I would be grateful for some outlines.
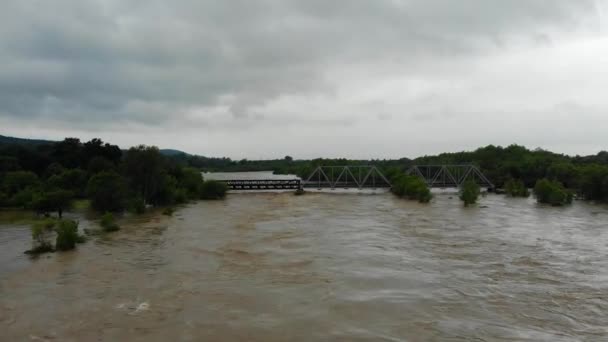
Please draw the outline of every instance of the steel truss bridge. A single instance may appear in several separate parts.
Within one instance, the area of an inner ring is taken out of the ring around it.
[[[460,187],[467,181],[473,181],[481,187],[485,187],[489,189],[495,189],[494,185],[475,165],[416,165],[407,170],[407,174],[418,176],[425,180],[425,181],[430,188],[439,188]]]
[[[360,165],[362,166],[318,166],[313,172],[302,184],[304,188],[319,188],[317,189],[328,188],[332,189],[341,188],[356,188],[360,189],[367,188],[391,188],[391,184],[381,171],[374,166]]]
[[[294,179],[227,180],[223,181],[230,190],[295,190],[307,188],[328,189],[342,188],[347,189],[388,189],[392,187],[391,183],[377,167],[368,165],[358,165],[356,166],[318,166],[306,180]],[[422,178],[430,188],[439,188],[460,187],[467,181],[472,180],[482,187],[493,189],[494,185],[476,166],[470,165],[417,165],[408,169],[406,173]]]

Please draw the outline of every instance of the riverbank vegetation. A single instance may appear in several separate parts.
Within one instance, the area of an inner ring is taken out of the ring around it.
[[[298,160],[288,156],[282,159],[253,161],[244,159],[239,161],[234,161],[227,158],[211,158],[181,154],[173,157],[193,167],[208,171],[266,171],[271,170],[279,174],[294,174],[304,178],[308,177],[317,166],[358,165],[375,165],[387,174],[394,168],[403,173],[413,165],[474,164],[492,181],[497,188],[506,188],[508,180],[518,180],[528,189],[533,188],[538,180],[545,179],[558,181],[566,188],[577,194],[583,199],[608,203],[608,152],[604,151],[588,156],[571,156],[555,153],[540,149],[531,150],[519,145],[512,145],[505,147],[491,145],[468,152],[444,153],[432,156],[425,156],[412,159],[405,158],[388,160],[315,159],[311,160]],[[523,196],[526,192],[520,191],[516,195]]]
[[[148,206],[168,206],[198,199],[222,199],[225,195],[225,186],[212,181],[204,182],[200,171],[177,159],[165,156],[155,147],[140,145],[124,151],[117,146],[95,139],[83,143],[77,138],[68,138],[59,142],[30,145],[14,144],[0,144],[0,206],[33,210],[40,215],[49,216],[53,214],[60,218],[65,210],[69,209],[73,202],[90,203],[91,208],[99,212],[121,212],[127,210],[141,214]]]
[[[273,171],[279,174],[293,174],[306,178],[317,166],[358,165],[374,165],[386,173],[393,168],[403,173],[412,165],[430,165],[474,163],[499,188],[511,188],[511,195],[524,196],[523,189],[533,188],[540,179],[546,179],[558,182],[581,198],[595,201],[608,202],[608,152],[604,151],[591,156],[569,156],[539,149],[531,150],[519,145],[503,147],[490,145],[468,152],[445,153],[413,159],[371,160],[327,159],[299,160],[289,156],[273,160],[235,160],[191,155],[177,151],[164,155],[156,147],[138,146],[125,151],[116,146],[94,139],[84,143],[74,138],[68,138],[60,142],[19,143],[19,139],[0,145],[0,207],[25,207],[45,213],[54,212],[58,214],[66,208],[65,198],[76,199],[90,199],[92,207],[99,212],[128,210],[141,213],[147,206],[170,205],[201,198],[223,198],[214,194],[204,194],[200,171]],[[512,188],[511,180],[517,180],[516,188]],[[215,185],[209,185],[204,189],[214,189]],[[66,192],[56,194],[59,189]]]

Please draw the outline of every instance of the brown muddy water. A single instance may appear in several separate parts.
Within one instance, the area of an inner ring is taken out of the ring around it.
[[[608,341],[608,207],[578,202],[566,208],[539,207],[532,199],[512,199],[491,194],[481,200],[481,207],[464,209],[455,194],[438,194],[429,206],[397,199],[389,194],[368,194],[310,193],[300,197],[289,193],[230,194],[226,201],[193,203],[178,209],[172,218],[154,214],[121,220],[123,229],[115,234],[94,238],[73,252],[52,254],[32,261],[21,253],[31,245],[27,225],[0,224],[0,341],[460,341]],[[82,226],[92,227],[95,223],[79,217]]]

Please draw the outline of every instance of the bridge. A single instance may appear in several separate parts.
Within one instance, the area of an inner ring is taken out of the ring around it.
[[[307,179],[252,179],[228,180],[224,181],[230,190],[295,190],[308,188],[325,189],[390,189],[392,185],[385,175],[375,166],[367,165],[351,165],[349,166],[318,166]],[[493,184],[475,165],[415,165],[406,171],[406,173],[422,178],[430,188],[456,188],[461,186],[467,181],[472,180],[482,187],[494,188]]]
[[[390,182],[376,166],[360,165],[358,166],[318,166],[313,172],[302,184],[304,188],[319,188],[317,189],[328,188],[332,189],[341,188],[347,189],[352,188],[362,189],[365,188],[391,188],[392,186]]]
[[[248,180],[228,180],[222,181],[227,185],[229,189],[234,190],[285,190],[290,189],[297,190],[301,188],[301,179],[262,179],[258,180],[250,179]]]
[[[476,166],[467,164],[465,165],[450,164],[446,165],[416,165],[407,170],[406,173],[421,177],[426,182],[428,187],[433,188],[441,188],[460,187],[467,181],[473,181],[481,187],[485,187],[489,189],[495,189],[494,185]]]

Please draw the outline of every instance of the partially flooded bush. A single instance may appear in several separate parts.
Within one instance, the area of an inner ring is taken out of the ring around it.
[[[74,249],[77,243],[83,242],[84,238],[78,234],[78,222],[71,220],[60,220],[55,229],[57,235],[55,247],[57,250],[64,251]]]
[[[546,179],[537,180],[534,190],[535,195],[539,203],[544,203],[549,204],[553,206],[560,206],[572,203],[573,193],[567,189],[559,182]]]
[[[505,184],[504,187],[505,187],[505,191],[509,196],[514,197],[529,197],[530,194],[527,188],[522,180],[509,179]]]
[[[54,252],[54,249],[50,240],[50,236],[55,225],[56,221],[52,219],[47,219],[43,221],[33,224],[31,228],[32,235],[33,241],[33,245],[32,249],[25,252],[27,254],[38,254],[50,252]]]
[[[113,213],[106,212],[101,218],[100,224],[104,232],[112,232],[120,230],[120,227],[116,223],[112,214]]]
[[[471,180],[465,182],[462,186],[460,190],[460,199],[464,202],[464,206],[466,207],[472,204],[475,204],[480,194],[480,188],[478,184]]]
[[[432,199],[432,195],[427,185],[424,180],[416,176],[402,174],[393,178],[391,191],[399,197],[406,198],[412,200],[417,200],[421,203],[428,203]]]
[[[228,189],[225,183],[213,180],[208,180],[203,183],[201,187],[201,199],[208,200],[214,200],[223,199],[226,195]]]

